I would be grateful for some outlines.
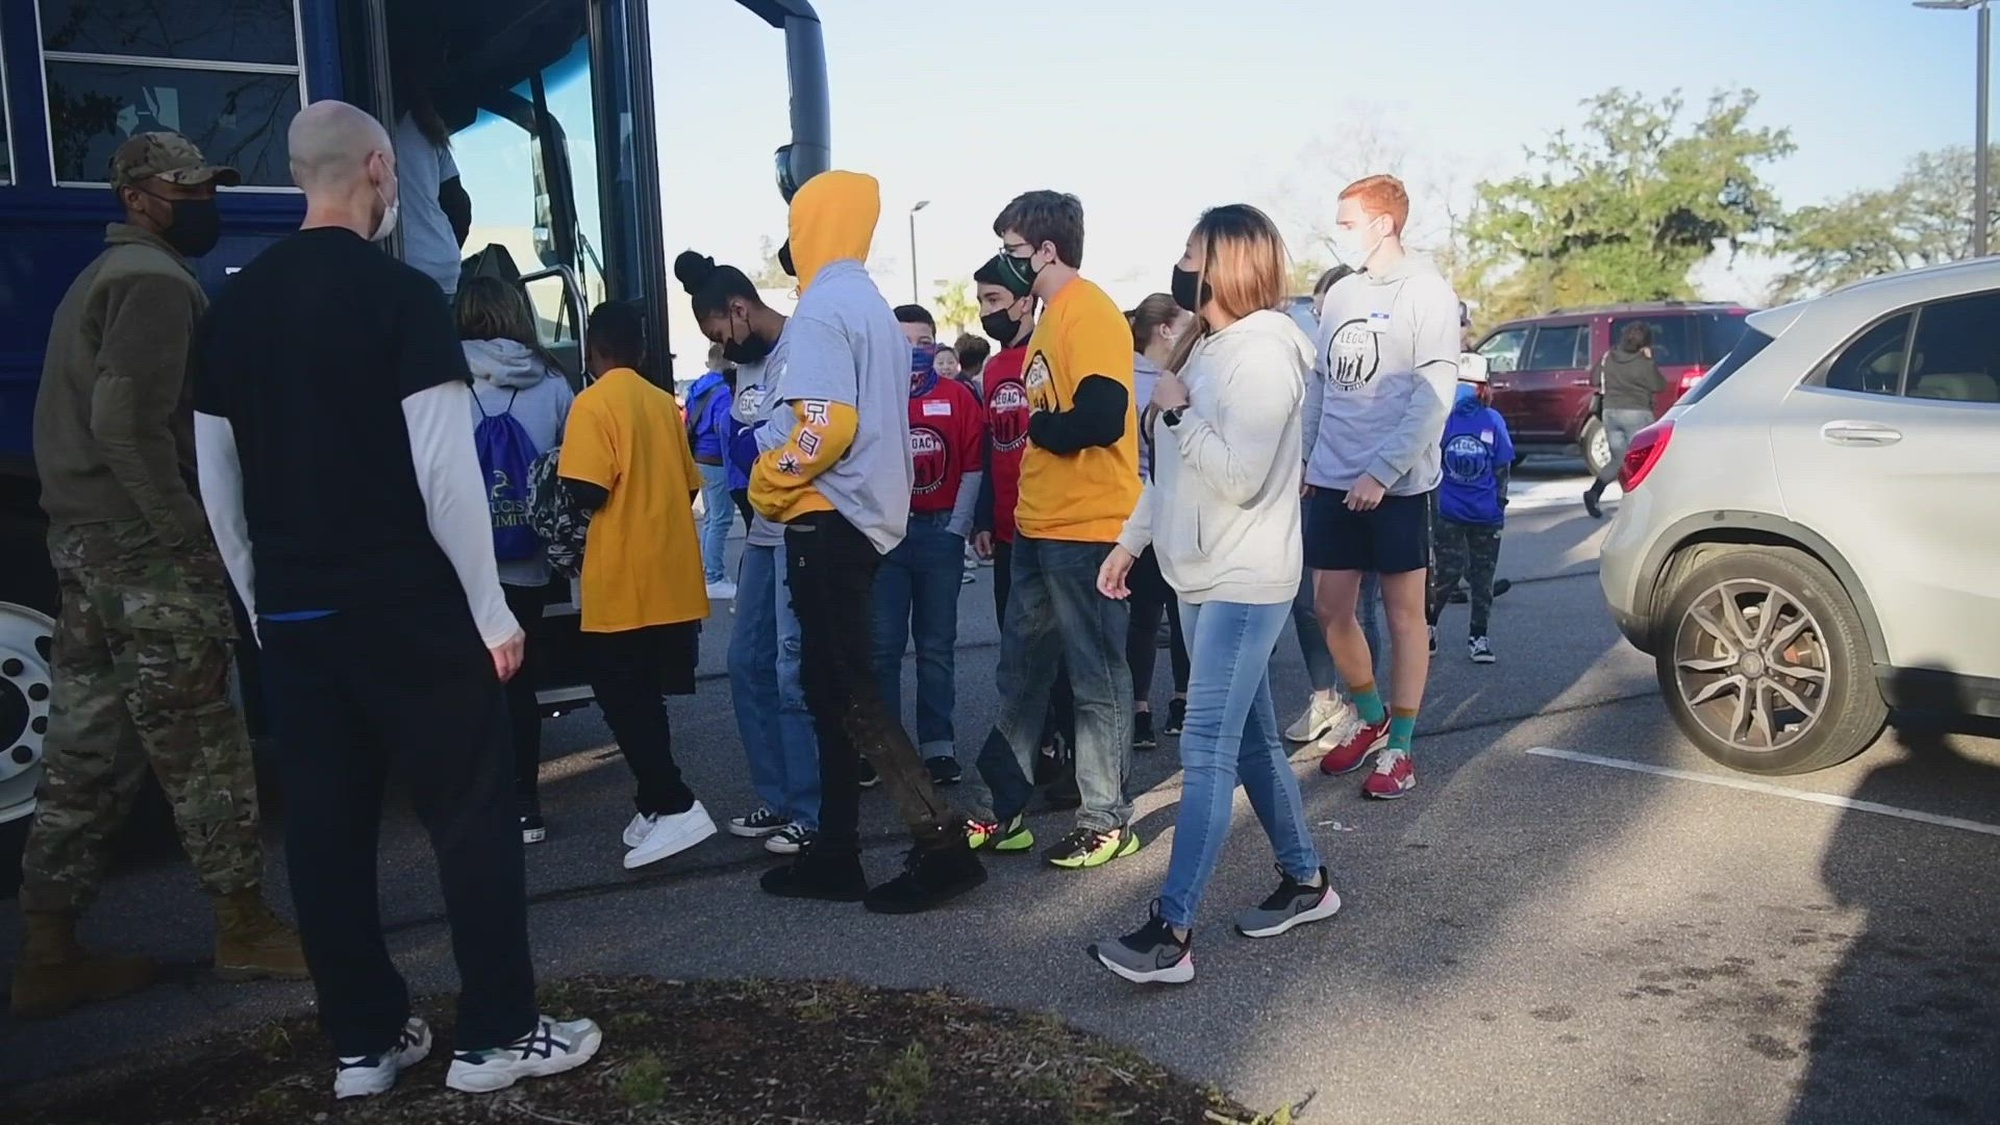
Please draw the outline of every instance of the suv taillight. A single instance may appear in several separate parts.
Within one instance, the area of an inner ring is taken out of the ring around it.
[[[1639,431],[1632,439],[1624,457],[1619,476],[1621,489],[1628,494],[1638,487],[1655,467],[1667,447],[1673,433],[1674,423],[1669,420],[1661,420]]]
[[[1706,374],[1706,367],[1694,367],[1683,373],[1678,382],[1677,398],[1685,395],[1695,387]]]

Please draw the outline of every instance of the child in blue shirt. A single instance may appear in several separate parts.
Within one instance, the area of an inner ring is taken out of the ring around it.
[[[1487,634],[1496,566],[1504,520],[1509,476],[1515,453],[1503,416],[1487,405],[1490,395],[1485,364],[1467,356],[1468,362],[1461,363],[1455,403],[1448,417],[1442,439],[1443,476],[1438,491],[1438,518],[1433,530],[1433,564],[1428,612],[1435,652],[1436,626],[1447,599],[1463,577],[1468,583],[1471,616],[1468,645],[1469,658],[1475,663],[1492,664],[1497,659]]]

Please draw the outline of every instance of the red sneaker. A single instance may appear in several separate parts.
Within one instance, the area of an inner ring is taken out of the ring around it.
[[[1412,759],[1406,751],[1388,749],[1378,757],[1375,769],[1364,782],[1363,791],[1364,795],[1375,798],[1388,800],[1402,797],[1414,788],[1416,784]]]
[[[1369,756],[1387,745],[1391,720],[1385,715],[1379,723],[1361,726],[1344,741],[1325,754],[1320,763],[1321,773],[1328,775],[1343,775],[1360,768]]]

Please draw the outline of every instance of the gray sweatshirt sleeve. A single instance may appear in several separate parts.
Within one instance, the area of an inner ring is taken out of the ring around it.
[[[1395,428],[1383,439],[1366,473],[1387,488],[1395,486],[1418,465],[1422,456],[1438,447],[1454,397],[1460,353],[1459,317],[1456,297],[1441,278],[1407,286],[1413,334],[1415,383],[1405,413]]]
[[[1323,347],[1312,368],[1307,371],[1303,406],[1301,414],[1301,457],[1305,465],[1310,466],[1319,441],[1324,408],[1325,375],[1321,369],[1324,359]]]
[[[1157,488],[1152,482],[1146,482],[1132,514],[1126,522],[1117,539],[1118,545],[1136,557],[1144,552],[1153,542],[1152,524],[1154,506],[1156,502]]]
[[[970,538],[973,531],[976,510],[979,505],[984,475],[982,471],[972,471],[962,475],[953,511],[946,529],[961,538]]]

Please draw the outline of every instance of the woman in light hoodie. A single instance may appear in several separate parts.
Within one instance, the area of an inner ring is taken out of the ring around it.
[[[1193,979],[1192,930],[1198,906],[1228,833],[1234,788],[1240,779],[1277,855],[1282,883],[1260,906],[1237,914],[1236,927],[1245,937],[1275,937],[1301,924],[1331,917],[1341,906],[1306,826],[1298,784],[1283,747],[1269,681],[1269,658],[1288,623],[1303,564],[1300,523],[1301,433],[1299,416],[1315,347],[1278,306],[1285,293],[1286,259],[1282,238],[1268,216],[1245,204],[1206,211],[1190,236],[1172,284],[1175,300],[1200,316],[1200,332],[1189,332],[1154,385],[1152,400],[1153,476],[1099,576],[1100,590],[1113,599],[1131,595],[1126,581],[1138,556],[1152,545],[1166,580],[1178,595],[1191,661],[1188,709],[1180,750],[1185,780],[1167,877],[1147,923],[1129,936],[1092,943],[1089,954],[1118,976],[1139,983],[1183,983]]]
[[[509,412],[524,430],[538,455],[560,444],[574,397],[571,387],[537,337],[532,313],[522,292],[498,278],[482,277],[466,281],[456,295],[456,316],[464,354],[474,378],[474,406],[469,423],[476,429],[484,418]],[[543,609],[553,601],[567,601],[567,595],[550,590],[554,575],[543,553],[532,557],[498,562],[499,574],[508,606],[527,635],[522,668],[505,686],[516,761],[516,784],[523,843],[537,843],[547,836],[538,801],[541,713],[535,691],[546,649]]]

